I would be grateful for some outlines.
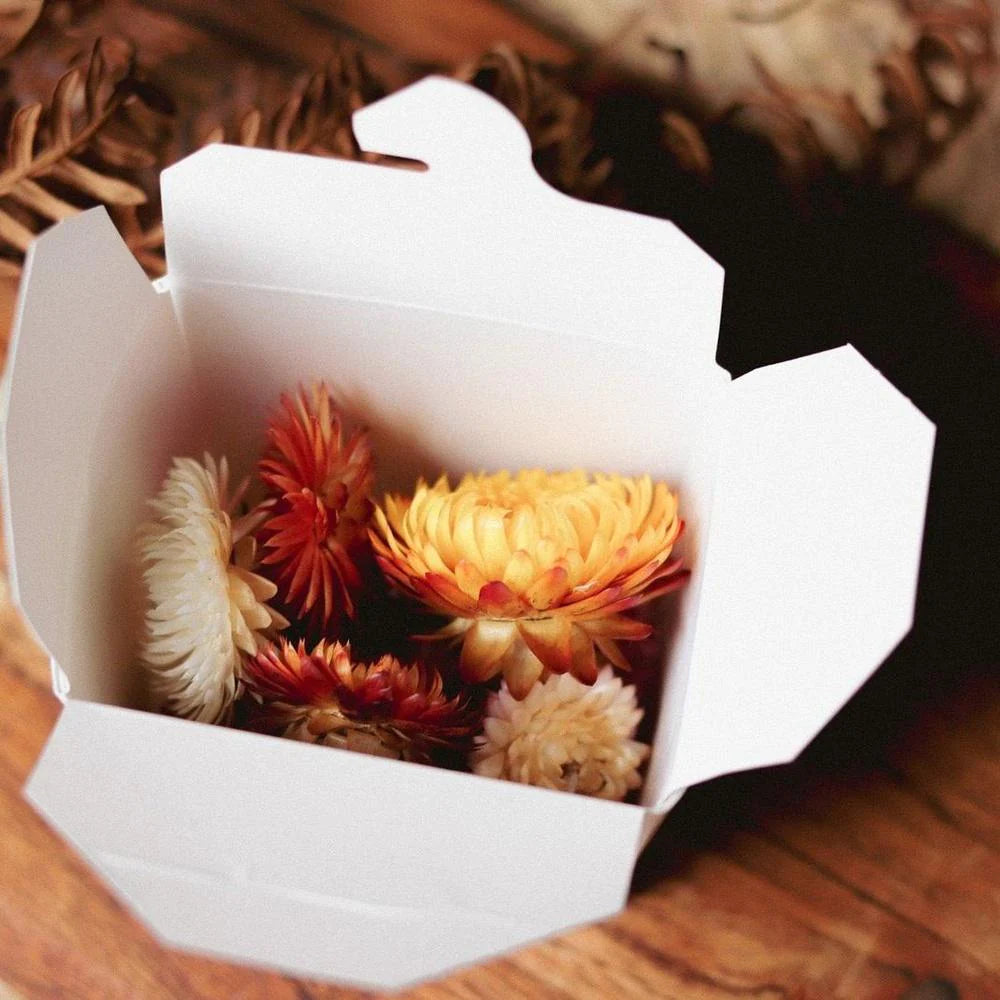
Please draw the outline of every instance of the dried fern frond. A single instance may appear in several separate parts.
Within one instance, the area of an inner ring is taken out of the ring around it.
[[[155,115],[141,98],[141,87],[134,78],[130,52],[123,64],[105,58],[105,47],[98,41],[85,68],[73,67],[59,79],[48,107],[37,101],[20,108],[12,117],[7,136],[7,157],[0,174],[0,248],[3,252],[4,271],[16,274],[28,245],[45,227],[101,202],[111,208],[134,208],[148,201],[144,188],[120,175],[125,170],[154,166],[156,158],[150,151],[149,117]]]
[[[456,74],[459,79],[473,84],[502,102],[523,124],[531,141],[536,168],[547,181],[564,192],[586,199],[596,199],[606,183],[613,167],[609,158],[595,155],[592,137],[592,117],[587,105],[560,82],[556,75],[529,61],[507,45],[498,45],[473,62],[461,67]]]
[[[35,22],[41,12],[43,0],[0,0],[0,57],[5,56],[16,48]]]
[[[214,142],[233,142],[239,145],[353,159],[363,158],[350,122],[353,112],[385,94],[384,88],[368,69],[359,50],[342,44],[324,69],[314,72],[269,114],[254,106],[241,116],[235,126],[216,125],[203,136],[202,145]]]

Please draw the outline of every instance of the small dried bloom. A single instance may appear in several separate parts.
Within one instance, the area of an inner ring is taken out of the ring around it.
[[[623,800],[628,792],[641,784],[639,769],[649,752],[649,747],[632,739],[643,713],[636,705],[635,688],[624,685],[609,667],[603,667],[593,685],[583,685],[570,674],[554,675],[534,685],[523,700],[515,699],[505,685],[487,700],[483,734],[476,738],[476,746],[470,758],[472,769],[477,774],[613,800]]]
[[[340,416],[325,385],[320,382],[294,396],[284,395],[268,429],[269,451],[259,464],[259,473],[270,496],[263,509],[268,513],[257,534],[262,550],[261,563],[277,583],[280,601],[299,619],[312,618],[322,629],[355,612],[354,596],[363,581],[356,560],[367,545],[367,531],[372,508],[370,494],[373,478],[372,455],[367,433],[358,429],[344,442]]]
[[[163,700],[166,711],[200,721],[215,722],[223,719],[238,692],[242,656],[254,656],[266,637],[289,624],[266,603],[276,594],[275,585],[248,569],[249,537],[237,546],[249,525],[245,519],[234,526],[230,517],[240,495],[229,496],[227,461],[206,455],[203,464],[189,458],[176,458],[158,494],[150,503],[156,517],[139,528],[139,555],[147,601],[139,659],[151,673],[154,690]]]
[[[282,639],[280,646],[263,649],[247,666],[247,687],[263,706],[264,725],[286,737],[410,761],[429,762],[437,749],[461,746],[470,738],[476,722],[466,700],[459,696],[447,698],[440,675],[418,663],[406,666],[389,654],[371,663],[353,663],[348,646],[322,641],[309,652],[302,641],[296,646]]]
[[[595,646],[619,669],[629,666],[616,641],[647,638],[652,628],[621,613],[680,586],[689,575],[670,554],[683,529],[674,494],[648,476],[589,475],[579,470],[551,475],[538,469],[465,476],[453,490],[444,476],[431,486],[421,480],[412,499],[387,495],[383,509],[376,509],[372,539],[378,562],[395,586],[453,621],[436,636],[462,639],[461,672],[466,681],[483,681],[502,673],[514,698],[524,698],[540,676],[569,672],[588,685],[597,678]]]

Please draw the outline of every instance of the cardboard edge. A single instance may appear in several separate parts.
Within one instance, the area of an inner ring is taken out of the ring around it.
[[[869,394],[882,393],[896,420],[910,422],[908,438],[913,450],[921,453],[921,465],[915,466],[909,480],[912,493],[923,499],[918,513],[914,505],[914,519],[920,522],[915,544],[915,564],[908,590],[899,594],[891,633],[872,655],[872,661],[864,676],[855,684],[848,687],[829,710],[816,716],[811,725],[802,728],[796,749],[759,757],[750,763],[702,770],[686,765],[679,776],[675,773],[672,760],[665,784],[666,796],[676,795],[695,784],[740,771],[792,762],[825,727],[893,652],[912,629],[914,623],[924,535],[926,528],[926,508],[933,464],[936,426],[913,402],[849,342],[841,346],[754,369],[732,381],[728,420],[734,419],[738,392],[780,372],[787,377],[797,367],[816,363],[819,358],[841,365],[840,377],[843,384],[866,382]],[[688,702],[692,687],[688,682],[679,716],[681,728],[676,738],[677,745],[682,741],[685,722],[690,726],[692,714]],[[700,619],[695,625],[694,645],[698,643],[698,633],[712,623]],[[711,557],[710,547],[705,548],[706,563]],[[712,502],[720,497],[717,489]]]

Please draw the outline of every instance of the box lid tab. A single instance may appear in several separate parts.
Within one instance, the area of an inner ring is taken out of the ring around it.
[[[722,444],[690,672],[679,726],[671,744],[666,793],[723,773],[787,761],[795,757],[905,635],[911,626],[935,427],[851,346],[749,372],[732,384],[728,431]]]
[[[569,198],[545,184],[533,170],[529,140],[520,123],[496,100],[465,84],[433,76],[354,113],[360,143],[372,151],[423,160],[429,167],[423,172],[367,163],[226,146],[210,146],[164,171],[161,179],[168,265],[173,286],[229,285],[284,290],[395,304],[507,322],[567,335],[672,352],[677,364],[701,369],[714,363],[722,289],[722,269],[670,223]]]

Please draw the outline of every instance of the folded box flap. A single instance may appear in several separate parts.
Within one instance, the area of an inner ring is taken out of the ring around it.
[[[850,346],[750,372],[732,383],[729,428],[722,445],[695,637],[683,710],[670,752],[668,792],[726,772],[791,760],[893,649],[911,625],[935,427]]]
[[[272,967],[297,975],[378,989],[396,989],[516,947],[552,932],[552,927],[534,927],[529,921],[498,918],[488,914],[435,909],[432,899],[423,907],[412,909],[371,906],[315,893],[292,892],[251,882],[222,881],[194,873],[159,868],[128,859],[104,856],[90,858],[96,868],[166,944],[259,966]]]
[[[531,166],[529,141],[518,121],[496,100],[466,85],[433,76],[354,114],[358,138],[367,149],[426,161],[426,171],[253,149],[211,146],[167,169],[161,177],[170,281],[189,285],[221,283],[278,288],[404,304],[599,338],[628,346],[650,345],[675,351],[685,364],[704,367],[713,363],[721,304],[722,269],[675,227],[662,221],[569,199],[543,183]]]
[[[53,226],[29,251],[7,367],[3,398],[5,511],[13,593],[46,648],[77,688],[93,697],[115,698],[123,675],[103,669],[108,662],[127,661],[121,525],[137,525],[142,501],[163,473],[178,421],[185,413],[186,357],[168,297],[157,294],[120,238],[103,207]]]
[[[290,922],[281,929],[289,949],[273,942],[258,959],[319,971],[340,967],[352,979],[366,967],[353,952],[358,935],[308,925],[318,912],[353,913],[370,931],[371,972],[388,984],[489,955],[524,940],[613,913],[624,904],[645,816],[643,809],[458,773],[114,707],[69,701],[26,789],[41,811],[124,890],[133,905],[162,935],[179,940],[184,919],[206,925],[172,896],[176,889],[189,904],[202,886],[209,912],[223,925],[246,926],[245,910],[262,920],[252,901],[270,898]],[[200,945],[225,951],[234,944],[228,931],[216,929]],[[459,952],[452,956],[442,928],[458,926],[465,917],[469,926],[458,938]],[[419,914],[434,926],[422,928]]]

